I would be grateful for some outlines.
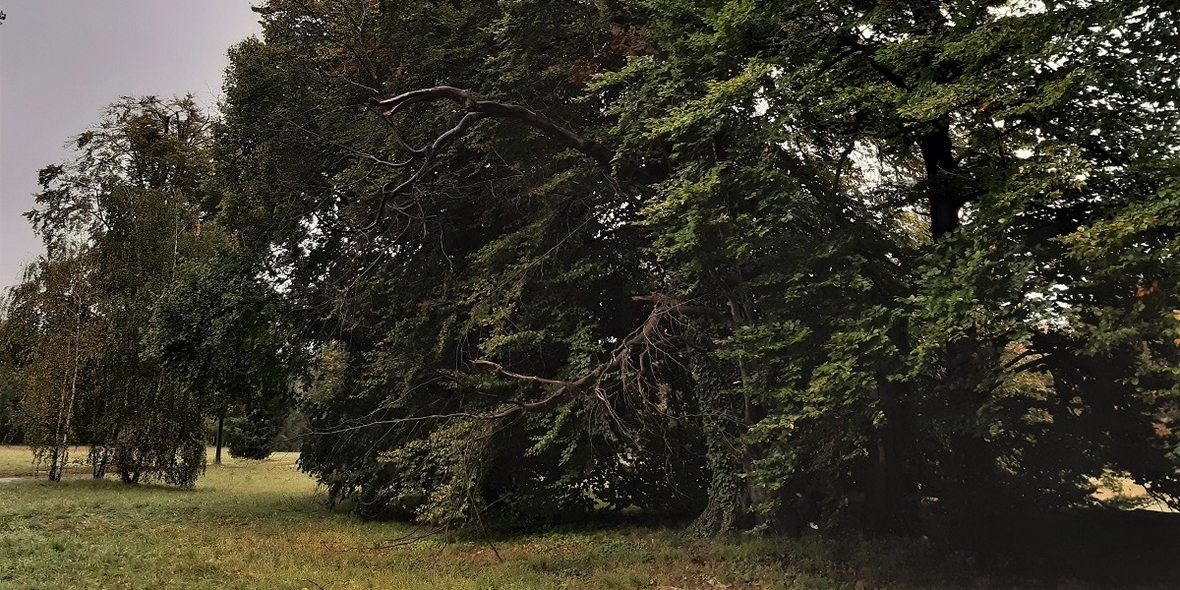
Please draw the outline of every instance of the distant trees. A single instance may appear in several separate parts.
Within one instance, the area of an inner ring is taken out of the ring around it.
[[[15,363],[7,359],[0,362],[0,444],[16,444],[24,441],[24,437],[14,419],[17,407],[23,388],[20,378],[15,369]]]
[[[176,277],[153,309],[144,338],[148,354],[155,359],[189,391],[201,399],[206,411],[218,421],[215,461],[221,463],[223,425],[227,417],[234,419],[232,434],[259,428],[259,434],[247,445],[243,445],[242,436],[231,436],[230,451],[237,456],[259,459],[269,455],[271,439],[265,433],[277,433],[293,406],[290,368],[295,356],[289,341],[290,326],[276,292],[256,276],[256,265],[245,259],[228,241],[231,237],[215,225],[209,223],[203,233],[207,250],[178,268]],[[237,452],[247,446],[250,452]]]
[[[282,346],[273,338],[250,349],[245,341],[270,328],[262,303],[264,287],[253,285],[247,269],[218,261],[232,255],[233,239],[218,231],[213,219],[220,197],[213,191],[212,124],[189,97],[167,101],[150,98],[121,100],[110,107],[99,124],[77,136],[75,160],[42,169],[36,209],[27,214],[47,247],[45,259],[30,268],[26,282],[11,293],[6,323],[10,332],[19,332],[22,360],[18,364],[25,386],[19,406],[26,442],[36,447],[53,480],[59,477],[70,445],[88,444],[95,477],[102,477],[110,466],[129,483],[154,480],[190,487],[204,468],[205,452],[201,428],[204,415],[223,412],[256,384],[284,371],[284,363],[251,353],[258,348]]]
[[[22,401],[22,414],[30,427],[56,414],[67,418],[54,420],[52,445],[42,436],[27,441],[46,452],[51,479],[65,458],[52,449],[84,441],[92,447],[90,459],[97,477],[113,464],[128,483],[154,479],[190,486],[204,465],[204,448],[197,434],[201,411],[200,402],[144,353],[142,333],[160,296],[167,289],[192,240],[199,213],[200,191],[209,167],[199,156],[210,138],[207,121],[192,102],[125,99],[109,108],[101,123],[77,136],[75,161],[42,169],[36,207],[28,216],[48,248],[45,263],[33,269],[31,280],[47,283],[26,289],[30,299],[13,298],[13,305],[34,305],[30,363],[25,369],[30,385]],[[48,302],[72,302],[71,315],[55,323],[73,322],[78,328],[67,332],[45,320],[57,316],[46,311]],[[53,379],[53,373],[37,367],[46,362],[69,374],[69,379]],[[75,335],[65,345],[57,342],[64,336],[79,333],[84,326],[91,332],[86,341]],[[55,270],[64,276],[61,287],[54,286]],[[38,381],[52,378],[52,384],[36,388]],[[65,354],[72,362],[63,364],[57,357]],[[83,284],[88,298],[78,299]]]

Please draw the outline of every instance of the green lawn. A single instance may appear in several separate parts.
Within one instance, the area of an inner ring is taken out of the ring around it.
[[[0,483],[0,588],[7,590],[88,588],[297,589],[467,589],[644,588],[717,589],[766,588],[826,589],[917,588],[1053,588],[1086,589],[1104,586],[1075,580],[987,575],[967,572],[970,561],[946,566],[917,551],[921,543],[909,541],[845,544],[815,540],[796,542],[747,538],[722,542],[685,540],[673,530],[656,528],[576,529],[498,539],[494,549],[486,542],[439,536],[391,548],[388,541],[406,536],[413,529],[401,524],[365,522],[325,508],[313,482],[294,468],[294,454],[283,454],[263,462],[228,461],[224,466],[211,466],[191,492],[159,486],[126,486],[114,480],[68,479],[57,485],[40,480]],[[0,448],[0,474],[22,473],[31,459],[26,448]]]
[[[776,565],[737,561],[723,567],[726,555],[705,545],[681,543],[672,532],[653,529],[608,530],[556,533],[497,542],[494,552],[488,543],[435,537],[391,549],[383,547],[414,530],[402,524],[365,522],[325,508],[313,482],[294,468],[294,454],[283,454],[263,462],[229,461],[223,466],[211,466],[191,492],[160,486],[127,486],[115,480],[68,479],[57,485],[41,480],[0,484],[0,589],[127,588],[259,589],[448,588],[651,588],[660,585],[688,588],[742,587],[743,577],[764,581],[763,587],[791,587],[792,581],[774,582],[781,572]],[[0,474],[29,473],[30,456],[25,448],[0,448]]]

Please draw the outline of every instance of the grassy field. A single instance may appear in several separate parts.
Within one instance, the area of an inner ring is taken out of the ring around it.
[[[841,543],[820,540],[788,541],[741,539],[722,541],[687,541],[674,530],[659,528],[561,529],[542,534],[497,538],[493,543],[436,536],[410,544],[389,546],[413,530],[401,524],[365,522],[325,508],[313,482],[294,468],[294,456],[287,453],[263,462],[230,462],[209,468],[194,490],[186,491],[159,486],[127,486],[118,482],[73,478],[54,485],[42,480],[0,483],[0,589],[134,588],[249,589],[516,589],[595,588],[716,589],[783,588],[793,589],[952,588],[1058,588],[1071,590],[1109,587],[1106,581],[1013,572],[991,572],[958,555],[935,558],[916,541]],[[26,448],[0,448],[0,476],[28,473],[31,458]],[[1176,585],[1161,580],[1134,586],[1115,571],[1118,588],[1172,588]],[[1171,564],[1175,554],[1161,556]]]
[[[45,477],[44,468],[39,471],[33,461],[33,456],[28,447],[22,446],[0,446],[0,478],[9,477],[24,477],[38,475]],[[71,465],[67,466],[66,473],[73,475],[90,474],[90,468],[74,462],[75,459],[84,459],[87,454],[87,450],[84,446],[70,449],[69,457]]]

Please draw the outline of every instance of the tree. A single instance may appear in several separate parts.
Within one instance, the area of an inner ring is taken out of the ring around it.
[[[1126,473],[1176,501],[1175,374],[1173,249],[1177,116],[1165,93],[1178,67],[1162,29],[1176,9],[1152,2],[1062,3],[953,2],[931,7],[853,2],[562,2],[460,6],[437,3],[305,2],[273,0],[262,7],[266,39],[242,43],[231,56],[222,160],[235,190],[227,211],[309,317],[305,337],[321,358],[307,411],[316,431],[300,463],[327,484],[333,496],[435,522],[467,518],[486,505],[539,508],[549,519],[585,505],[589,496],[620,490],[618,505],[652,505],[679,489],[703,533],[756,526],[790,533],[812,519],[841,520],[862,491],[866,526],[881,531],[910,528],[921,496],[938,496],[951,511],[987,500],[997,512],[1033,505],[1084,505],[1092,477],[1107,469]],[[643,477],[651,465],[664,465],[663,478]]]
[[[210,167],[204,153],[211,139],[208,122],[190,98],[166,101],[150,98],[121,100],[110,107],[100,123],[77,137],[75,160],[41,170],[37,207],[27,215],[48,249],[47,259],[16,292],[28,294],[30,305],[39,306],[25,316],[32,322],[31,361],[24,371],[30,387],[22,402],[31,443],[51,454],[51,474],[68,444],[90,444],[95,477],[101,477],[112,463],[124,481],[131,483],[155,479],[190,487],[204,466],[204,447],[199,433],[204,402],[145,352],[144,331],[188,253],[198,251],[201,208]],[[64,305],[71,307],[68,316],[48,311]],[[37,393],[42,391],[62,391],[60,396]]]
[[[23,331],[22,338],[31,351],[13,351],[24,358],[20,373],[23,383],[18,422],[27,443],[35,448],[37,461],[47,467],[49,481],[59,481],[68,462],[70,446],[77,439],[79,407],[84,405],[94,363],[94,344],[97,339],[99,326],[92,314],[94,295],[91,260],[79,253],[69,253],[56,260],[43,259],[26,271],[26,283],[13,292],[6,315],[9,329]]]
[[[18,409],[25,390],[23,376],[19,368],[27,362],[27,335],[21,333],[26,326],[11,317],[11,297],[5,296],[3,304],[3,319],[0,319],[0,440],[7,444],[19,444],[24,442],[24,435],[21,430]]]
[[[268,239],[257,251],[277,255],[273,262],[297,307],[311,311],[307,337],[323,350],[339,350],[347,365],[331,394],[313,398],[307,413],[315,429],[335,430],[369,418],[393,424],[347,430],[347,437],[314,437],[301,454],[302,465],[321,475],[337,497],[356,497],[380,511],[390,504],[408,504],[424,518],[463,519],[488,501],[569,514],[590,507],[586,480],[616,472],[620,497],[629,486],[620,478],[651,477],[625,456],[643,457],[674,442],[650,434],[620,455],[608,450],[617,434],[605,415],[565,396],[543,395],[544,383],[535,381],[522,388],[516,379],[468,365],[482,357],[518,373],[572,378],[597,365],[620,363],[602,343],[627,342],[647,303],[632,300],[639,273],[634,226],[622,222],[636,212],[616,209],[617,186],[596,165],[576,156],[538,163],[530,152],[551,149],[552,142],[529,133],[500,136],[503,127],[486,127],[487,150],[466,151],[462,171],[439,167],[423,173],[408,196],[393,191],[407,176],[363,154],[377,152],[365,143],[396,149],[397,141],[364,105],[374,94],[361,88],[373,82],[349,62],[338,75],[320,76],[318,36],[348,35],[347,18],[379,18],[361,3],[321,7],[339,20],[321,23],[305,4],[288,3],[264,8],[270,43],[245,42],[233,55],[226,113],[228,161],[243,169],[228,176],[243,181],[228,208],[228,217],[250,225],[241,233]],[[505,16],[495,7],[415,7],[371,21],[379,30],[361,29],[389,41],[371,56],[378,71],[393,67],[399,49],[417,46],[415,40],[397,36],[402,27],[436,27],[431,21],[445,22],[456,47],[487,35],[479,31],[489,19],[534,18],[526,7]],[[536,24],[543,44],[564,37],[565,22],[611,34],[592,9],[569,4],[593,19],[546,17]],[[468,60],[444,50],[402,67],[407,77],[425,80]],[[544,399],[555,414],[511,412],[492,422],[476,417],[482,407],[495,414],[505,402]],[[415,129],[402,129],[406,140],[415,141],[447,122],[450,113],[428,110]],[[504,88],[524,71],[546,71],[540,64],[506,65]],[[691,455],[685,465],[668,463],[669,469],[700,473]],[[473,431],[497,438],[489,444],[469,444]],[[522,51],[505,59],[533,60],[546,54]],[[415,502],[429,489],[446,489],[430,502]],[[400,481],[390,477],[403,464],[414,472]],[[570,105],[582,118],[595,112],[593,107]],[[564,72],[547,73],[558,86],[567,84]],[[389,183],[388,201],[380,207],[380,187]],[[343,112],[337,105],[353,102],[359,109]],[[515,468],[523,455],[533,467]],[[471,410],[472,419],[447,415]],[[691,446],[690,432],[675,437]],[[567,118],[549,111],[550,121]]]
[[[1059,247],[1119,208],[1170,202],[1168,179],[1174,166],[1175,111],[1159,94],[1177,68],[1152,28],[1172,18],[1174,9],[1153,3],[1057,4],[1047,8],[966,2],[927,8],[856,3],[700,3],[652,2],[660,42],[648,44],[653,56],[603,79],[603,88],[631,98],[619,112],[633,137],[664,142],[679,165],[653,209],[667,229],[655,242],[689,264],[684,285],[715,286],[740,313],[730,351],[768,415],[747,423],[757,466],[746,471],[803,502],[839,507],[842,487],[866,492],[871,525],[884,528],[905,526],[905,496],[934,495],[968,513],[990,498],[1007,510],[1023,501],[1040,505],[1086,503],[1091,477],[1105,469],[1130,473],[1175,500],[1174,442],[1152,425],[1175,406],[1160,395],[1168,379],[1137,388],[1138,374],[1168,364],[1176,351],[1166,345],[1163,307],[1141,321],[1126,283],[1164,285],[1169,271],[1121,275],[1101,299],[1093,288],[1106,273]],[[930,245],[914,240],[904,224],[914,210],[929,215]],[[1129,332],[1096,327],[1083,308],[1124,316]],[[1144,135],[1106,131],[1114,108]],[[1095,344],[1112,337],[1128,348],[1118,351]],[[1158,224],[1147,242],[1173,239]]]
[[[231,431],[248,432],[253,425],[263,430],[245,447],[233,441],[244,441],[243,435],[230,436],[230,451],[237,456],[259,459],[269,456],[271,439],[264,432],[277,431],[292,407],[291,369],[295,364],[288,337],[290,330],[283,317],[281,305],[272,289],[258,277],[254,269],[233,246],[231,237],[215,225],[203,231],[206,251],[178,268],[176,276],[160,300],[149,320],[145,343],[150,354],[215,416],[218,422],[215,462],[221,464],[224,420],[242,413],[246,419]]]

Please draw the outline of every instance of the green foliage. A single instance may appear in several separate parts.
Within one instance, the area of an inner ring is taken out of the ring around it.
[[[276,450],[274,444],[282,429],[287,414],[281,406],[278,411],[262,406],[252,406],[243,416],[228,420],[225,434],[226,445],[231,456],[237,458],[257,460],[266,459]]]
[[[500,507],[527,522],[560,520],[598,507],[700,512],[698,532],[757,528],[796,533],[810,521],[900,531],[916,525],[919,498],[933,495],[948,512],[1085,505],[1094,476],[1113,469],[1176,501],[1176,281],[1177,116],[1167,91],[1178,69],[1163,31],[1176,9],[1149,1],[1038,4],[959,2],[925,5],[782,1],[516,2],[472,5],[272,2],[260,7],[266,34],[234,49],[217,153],[226,186],[225,217],[302,316],[304,346],[319,353],[305,390],[311,435],[300,462],[339,500],[354,500],[368,512],[444,523],[469,521],[488,507]],[[422,101],[381,117],[359,105],[439,83],[470,89],[481,99],[519,104],[614,153],[609,160],[566,149],[528,125],[493,116],[452,128],[470,105]],[[442,151],[417,160],[408,146],[430,145],[440,137]]]
[[[145,336],[146,353],[158,361],[169,374],[174,375],[188,392],[201,400],[201,407],[221,417],[230,416],[226,435],[230,452],[237,457],[265,459],[294,404],[292,372],[298,362],[289,339],[291,328],[276,293],[258,277],[253,265],[230,243],[217,243],[230,237],[206,230],[208,250],[177,269],[175,278],[155,308]]]
[[[21,394],[15,418],[28,443],[38,450],[38,459],[45,463],[51,480],[58,480],[68,460],[69,448],[79,428],[75,413],[88,402],[88,384],[94,380],[95,358],[94,349],[101,336],[101,325],[92,312],[96,297],[91,257],[80,254],[54,261],[43,259],[26,270],[26,282],[10,292],[5,328],[14,378],[18,379]]]
[[[469,3],[271,0],[258,7],[265,33],[232,49],[222,121],[208,121],[190,101],[124,100],[77,140],[77,159],[42,170],[38,208],[28,215],[50,251],[10,298],[4,328],[0,412],[19,396],[22,433],[58,466],[73,441],[91,443],[97,466],[112,460],[130,481],[149,476],[191,486],[200,462],[195,441],[203,415],[230,416],[231,453],[265,457],[297,399],[309,429],[299,462],[339,501],[369,514],[449,525],[479,523],[489,509],[524,527],[625,510],[698,515],[694,530],[706,535],[744,528],[797,534],[810,525],[913,531],[925,496],[951,519],[1090,504],[1094,477],[1120,472],[1172,504],[1180,503],[1180,303],[1177,294],[1180,118],[1175,105],[1174,5],[1148,0],[1038,3],[954,1],[936,5],[778,0]],[[163,408],[176,419],[136,413],[142,407]]]
[[[496,414],[516,403],[538,401],[550,394],[545,388],[471,368],[470,360],[487,358],[520,373],[572,380],[605,360],[605,344],[625,337],[644,310],[630,299],[641,287],[635,227],[627,223],[638,209],[617,207],[620,189],[590,162],[567,152],[539,160],[534,154],[554,151],[551,140],[505,122],[482,122],[406,195],[384,199],[380,194],[405,180],[410,171],[384,166],[363,154],[379,154],[382,161],[400,147],[383,122],[360,109],[341,111],[340,105],[361,104],[373,97],[443,81],[466,85],[478,82],[480,94],[530,104],[566,97],[545,114],[557,120],[594,120],[597,108],[569,100],[589,75],[605,65],[589,59],[614,34],[607,17],[592,6],[572,2],[541,10],[532,2],[465,6],[409,4],[394,11],[356,2],[332,5],[274,2],[263,7],[265,42],[246,42],[234,50],[227,93],[223,166],[236,189],[226,211],[243,235],[258,237],[276,280],[291,286],[287,296],[299,310],[308,344],[322,351],[304,409],[314,432],[302,450],[301,466],[320,477],[336,500],[354,500],[375,515],[390,511],[438,523],[467,519],[490,504],[533,516],[580,513],[592,505],[585,480],[619,472],[620,505],[627,499],[625,480],[651,476],[621,465],[627,456],[643,456],[656,441],[639,440],[622,449],[608,416],[586,410],[584,398],[554,405],[555,415],[467,420],[462,414]],[[454,123],[448,109],[426,107],[399,134],[416,144]],[[426,44],[409,31],[427,31],[434,37]],[[348,20],[363,16],[366,25],[355,31]],[[618,63],[618,54],[597,58]]]
[[[27,441],[47,460],[51,479],[57,479],[72,444],[90,445],[88,461],[99,478],[111,467],[127,482],[161,481],[190,488],[205,465],[200,427],[206,401],[151,355],[145,339],[152,317],[187,259],[201,252],[200,217],[212,171],[206,154],[211,138],[207,119],[190,98],[162,101],[151,97],[142,99],[125,98],[109,107],[100,123],[75,138],[76,157],[68,163],[42,169],[36,208],[27,215],[47,246],[48,255],[28,270],[26,282],[10,293],[8,321],[19,334],[16,365],[26,384],[20,410]]]

